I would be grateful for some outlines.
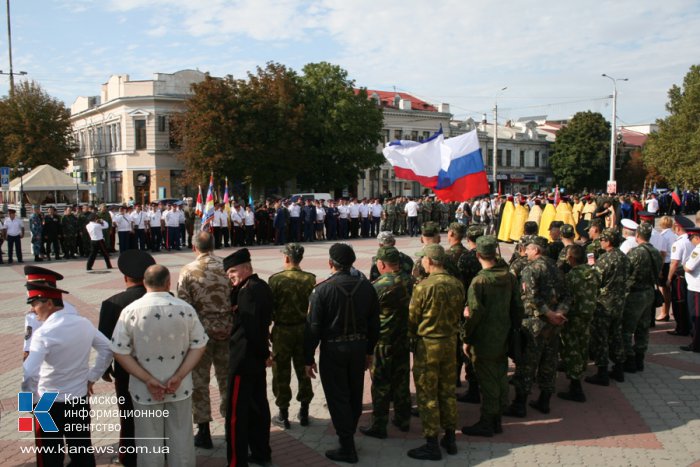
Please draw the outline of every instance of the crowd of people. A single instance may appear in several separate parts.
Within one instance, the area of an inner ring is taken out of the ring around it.
[[[250,251],[244,246],[222,259],[214,253],[223,234],[215,228],[190,235],[195,259],[180,270],[175,293],[171,293],[170,272],[144,249],[128,248],[121,252],[117,263],[127,289],[102,303],[98,332],[62,297],[68,292],[56,286],[62,275],[38,266],[26,266],[28,303],[23,389],[40,396],[49,389],[65,399],[50,412],[71,429],[49,434],[38,429],[36,443],[90,446],[84,434],[91,420],[69,418],[65,409],[88,406],[93,384],[100,378],[114,382],[122,412],[120,445],[153,448],[138,454],[138,465],[161,465],[163,457],[154,449],[167,440],[169,465],[194,465],[194,447],[212,448],[210,374],[213,365],[220,396],[219,413],[226,418],[227,456],[232,466],[271,462],[269,423],[290,429],[291,371],[297,376],[298,424],[307,426],[313,393],[311,381],[318,373],[340,447],[325,453],[331,461],[358,462],[354,439],[361,413],[365,371],[371,371],[372,422],[358,430],[366,436],[386,439],[390,422],[401,431],[409,431],[412,417],[419,417],[426,443],[407,452],[411,458],[434,461],[456,453],[457,402],[481,404],[480,419],[460,429],[467,436],[490,437],[503,433],[502,416],[527,417],[528,408],[549,414],[553,395],[567,402],[585,403],[584,382],[602,387],[644,370],[650,328],[656,320],[675,320],[674,336],[692,336],[682,350],[700,352],[700,245],[700,230],[686,216],[661,217],[655,230],[657,213],[638,210],[611,220],[625,200],[583,196],[564,200],[517,197],[486,197],[462,204],[398,198],[367,203],[368,235],[376,234],[378,249],[367,277],[353,266],[357,258],[350,243],[333,243],[328,254],[329,277],[322,281],[301,269],[305,246],[285,239],[304,232],[306,241],[322,240],[334,230],[309,228],[304,209],[326,203],[306,201],[285,206],[278,200],[271,219],[277,243],[282,236],[281,271],[264,281],[254,273]],[[418,228],[423,246],[415,261],[396,248],[396,234],[415,235]],[[106,221],[87,215],[92,255],[108,242],[93,238],[111,227]],[[142,222],[133,215],[146,212],[135,207],[131,213],[122,207],[111,223],[137,231]],[[363,236],[364,216],[353,225],[350,209],[348,222],[337,222],[337,238]],[[520,229],[512,258],[503,258],[496,235],[511,238]],[[273,418],[266,395],[266,368],[270,366],[276,414]],[[133,411],[168,410],[170,417],[127,417]],[[133,449],[119,452],[122,465],[136,465]],[[556,371],[564,371],[570,384],[556,392]],[[45,465],[62,465],[63,459],[39,453]],[[416,389],[415,408],[408,386],[412,374]],[[87,364],[91,347],[99,353],[92,367]],[[535,382],[540,389],[537,398],[527,402]],[[89,466],[91,454],[71,459]],[[538,207],[541,211],[538,221],[526,219]],[[456,394],[464,379],[469,387],[463,394]],[[509,357],[516,370],[508,380]],[[509,382],[515,389],[515,398],[509,402]],[[586,376],[591,359],[597,369]],[[131,234],[119,236],[131,245]],[[275,222],[284,219],[284,232]],[[174,206],[168,213],[183,212]]]

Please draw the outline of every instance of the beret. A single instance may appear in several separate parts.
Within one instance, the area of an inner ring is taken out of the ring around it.
[[[355,262],[356,258],[355,252],[351,246],[347,244],[343,243],[336,243],[330,247],[329,251],[329,255],[330,259],[341,265],[346,266],[351,266]]]

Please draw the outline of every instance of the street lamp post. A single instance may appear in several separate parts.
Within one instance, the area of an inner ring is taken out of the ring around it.
[[[24,167],[23,162],[19,162],[18,165],[18,169],[17,169],[20,174],[20,218],[26,218],[26,209],[24,203],[23,177],[25,170],[29,170]]]
[[[498,193],[497,169],[498,161],[498,154],[497,150],[498,140],[498,110],[497,99],[499,94],[504,91],[509,87],[505,86],[498,91],[495,97],[494,114],[494,129],[493,152],[493,173],[494,193]]]
[[[617,146],[617,141],[616,136],[617,131],[616,124],[616,108],[617,90],[616,85],[617,81],[628,81],[628,78],[621,78],[617,79],[604,73],[600,76],[610,79],[613,84],[613,88],[612,101],[613,99],[611,125],[612,125],[611,132],[610,157],[609,182],[615,182],[615,170]]]
[[[80,205],[79,192],[79,185],[80,169],[76,167],[74,167],[73,172],[73,176],[75,180],[76,186],[76,205]]]

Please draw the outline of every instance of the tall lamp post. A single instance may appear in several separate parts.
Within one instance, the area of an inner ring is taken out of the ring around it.
[[[616,108],[617,90],[616,83],[619,81],[628,81],[628,78],[614,78],[604,73],[600,76],[610,79],[613,84],[613,93],[611,97],[613,101],[611,122],[612,126],[611,132],[610,155],[610,159],[609,182],[615,182],[615,170],[617,146],[617,140],[616,136],[617,131],[616,124]]]
[[[79,188],[80,172],[80,168],[74,166],[73,171],[73,176],[75,180],[76,186],[76,205],[80,205]]]
[[[26,210],[24,202],[23,177],[24,172],[30,170],[30,169],[24,167],[24,163],[20,161],[17,169],[20,175],[20,218],[26,218]]]
[[[507,89],[509,87],[504,86],[497,92],[495,97],[494,114],[494,129],[493,152],[493,181],[494,185],[493,192],[498,194],[497,168],[498,164],[498,154],[497,150],[498,140],[498,108],[497,99],[499,94]]]

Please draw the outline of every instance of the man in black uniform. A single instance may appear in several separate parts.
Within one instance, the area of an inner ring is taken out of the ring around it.
[[[99,319],[98,329],[110,340],[122,310],[131,303],[145,295],[146,289],[143,284],[145,270],[156,262],[148,252],[137,250],[127,250],[118,257],[118,267],[124,278],[126,290],[111,297],[102,302]],[[113,376],[116,396],[125,402],[123,404],[119,403],[121,432],[119,443],[120,447],[119,456],[119,462],[126,467],[136,466],[134,421],[132,416],[126,416],[125,412],[134,411],[133,403],[129,391],[129,373],[115,361],[103,375],[102,379],[110,383]]]
[[[56,261],[60,259],[59,237],[61,233],[61,219],[56,212],[56,208],[52,206],[48,208],[48,213],[44,218],[42,231],[44,246],[48,260],[50,260],[52,245]]]
[[[226,423],[227,456],[229,466],[248,466],[248,461],[259,464],[271,462],[270,433],[271,416],[267,398],[266,379],[266,365],[270,356],[269,345],[269,330],[273,305],[272,293],[267,283],[254,274],[248,249],[243,248],[234,252],[223,260],[223,266],[233,286],[231,301],[234,312],[233,325],[229,349],[230,353]],[[252,453],[248,457],[248,447]]]
[[[304,352],[307,374],[314,379],[317,367],[313,356],[320,342],[320,376],[331,418],[340,442],[340,449],[330,450],[325,453],[328,458],[334,461],[357,463],[358,459],[354,443],[354,436],[361,413],[365,370],[370,366],[373,353],[379,334],[379,303],[374,287],[366,279],[351,275],[350,270],[356,258],[352,246],[336,242],[329,250],[329,266],[332,273],[331,277],[317,286],[310,296],[304,343]]]

